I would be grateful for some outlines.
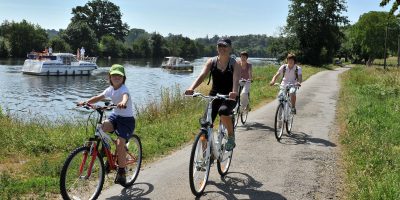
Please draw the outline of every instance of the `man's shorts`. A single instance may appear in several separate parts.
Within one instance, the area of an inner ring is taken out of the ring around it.
[[[130,137],[132,137],[135,127],[135,121],[134,117],[124,117],[116,115],[113,112],[108,118],[108,120],[112,123],[114,130],[114,131],[118,136],[123,138],[127,140],[128,141]]]

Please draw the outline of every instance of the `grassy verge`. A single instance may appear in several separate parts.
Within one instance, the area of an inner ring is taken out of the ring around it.
[[[70,122],[51,123],[37,119],[27,122],[0,112],[0,145],[2,149],[0,156],[0,199],[12,199],[22,195],[37,199],[48,199],[57,195],[58,187],[59,172],[66,157],[74,148],[82,145],[91,134],[85,132],[86,122]],[[177,87],[161,91],[161,102],[151,101],[144,107],[136,107],[137,113],[137,125],[136,132],[140,137],[142,142],[144,162],[148,162],[173,151],[191,141],[199,129],[198,120],[206,103],[197,99],[183,97],[181,89]],[[267,85],[276,71],[277,67],[255,67],[253,72],[254,76],[251,91],[251,101],[253,108],[275,99],[278,89]],[[307,66],[303,66],[303,80],[324,69]],[[207,85],[199,90],[208,91]]]
[[[342,154],[343,154],[346,178],[344,187],[347,199],[400,199],[400,103],[400,70],[394,69],[387,71],[374,67],[368,68],[358,66],[341,75],[342,83],[339,101],[339,120],[341,131],[340,139],[343,147]]]

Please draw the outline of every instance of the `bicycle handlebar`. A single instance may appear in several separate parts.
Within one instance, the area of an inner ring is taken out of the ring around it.
[[[212,99],[210,100],[219,99],[227,100],[229,99],[229,95],[226,95],[218,94],[215,96],[211,96],[205,95],[201,93],[197,92],[195,92],[191,95],[184,95],[187,97],[201,97],[207,99]]]
[[[80,104],[76,104],[76,106],[86,108],[84,109],[90,110],[88,109],[99,110],[110,110],[117,107],[117,105],[113,104],[102,106],[94,104],[90,104],[85,102],[81,105]]]
[[[298,88],[296,89],[300,88],[301,84],[298,85],[290,83],[291,84],[284,85],[284,87],[288,88],[293,87]],[[274,86],[282,87],[281,86],[281,84],[277,83],[275,83]]]
[[[251,82],[253,80],[247,79],[241,79],[240,78],[239,83],[244,82]]]

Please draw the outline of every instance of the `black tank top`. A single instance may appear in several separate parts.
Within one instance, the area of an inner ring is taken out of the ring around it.
[[[228,66],[226,67],[225,71],[222,72],[221,70],[217,68],[218,58],[219,57],[213,57],[211,71],[212,81],[213,81],[211,90],[209,93],[210,96],[215,96],[217,93],[220,94],[228,95],[232,90],[233,86],[233,73],[235,61],[235,59],[231,57],[228,62]]]

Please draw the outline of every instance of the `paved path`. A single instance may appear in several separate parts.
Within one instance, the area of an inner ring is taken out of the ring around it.
[[[293,129],[294,135],[290,137],[284,134],[280,143],[276,141],[273,131],[274,116],[277,102],[272,102],[249,114],[248,124],[238,128],[237,137],[237,146],[234,151],[232,164],[230,168],[230,172],[224,179],[220,178],[216,168],[216,164],[211,167],[209,182],[205,190],[205,195],[200,199],[336,199],[338,182],[337,175],[336,156],[337,152],[335,118],[336,105],[339,87],[338,75],[346,69],[340,68],[333,71],[323,71],[313,76],[306,81],[298,92],[297,113]],[[188,166],[191,146],[187,146],[169,156],[147,166],[140,174],[135,184],[130,188],[125,189],[118,185],[115,185],[101,194],[100,199],[195,199],[190,190],[188,179]]]

